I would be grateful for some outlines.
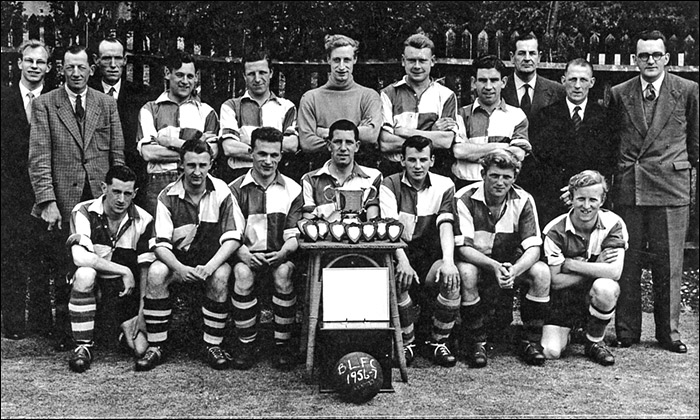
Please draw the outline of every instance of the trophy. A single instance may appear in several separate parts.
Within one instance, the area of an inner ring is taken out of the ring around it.
[[[341,212],[341,218],[342,222],[348,224],[355,223],[360,224],[359,215],[364,211],[364,207],[368,201],[375,199],[377,196],[377,190],[373,185],[368,188],[355,188],[335,187],[327,186],[324,190],[324,197],[335,204],[335,209]]]

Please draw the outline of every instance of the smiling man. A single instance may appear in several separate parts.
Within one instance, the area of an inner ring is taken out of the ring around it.
[[[572,210],[552,220],[544,229],[544,254],[551,272],[551,312],[543,327],[542,344],[546,358],[559,358],[569,342],[569,332],[580,323],[585,324],[585,354],[594,361],[605,366],[614,364],[615,358],[605,345],[604,340],[606,327],[614,315],[620,288],[617,283],[623,270],[624,256],[628,241],[628,233],[624,221],[611,211],[600,209],[607,196],[608,187],[604,177],[598,171],[586,170],[570,178],[569,191],[572,201]]]
[[[413,34],[405,40],[402,61],[406,75],[400,80],[385,88],[381,92],[383,122],[379,137],[379,146],[383,156],[379,169],[387,176],[401,171],[401,152],[403,142],[409,137],[417,135],[431,139],[433,144],[431,148],[436,158],[436,165],[433,170],[442,175],[449,176],[451,156],[450,150],[457,134],[456,112],[457,108],[457,100],[455,94],[448,88],[430,78],[431,70],[435,64],[434,43],[423,34]]]
[[[273,127],[262,127],[251,132],[252,160],[253,168],[229,185],[235,199],[240,205],[246,223],[240,228],[244,232],[241,246],[235,253],[233,294],[232,299],[234,308],[233,316],[240,344],[233,358],[233,368],[248,369],[255,363],[258,313],[259,307],[254,287],[269,278],[273,284],[274,290],[272,298],[274,318],[275,367],[285,370],[293,368],[297,359],[290,343],[296,315],[296,296],[292,276],[295,266],[291,259],[298,247],[298,231],[296,224],[301,217],[302,199],[302,190],[299,184],[277,171],[282,155],[283,133]]]
[[[307,92],[303,95],[300,101],[298,123],[301,148],[309,165],[308,170],[318,169],[325,160],[324,150],[329,134],[329,126],[336,121],[343,119],[349,120],[356,125],[359,133],[357,140],[362,146],[363,156],[358,156],[358,163],[372,167],[376,167],[376,150],[379,132],[382,122],[381,101],[377,92],[372,89],[359,85],[354,81],[353,72],[359,49],[359,42],[343,35],[328,35],[325,40],[326,59],[330,67],[329,78],[325,85]]]

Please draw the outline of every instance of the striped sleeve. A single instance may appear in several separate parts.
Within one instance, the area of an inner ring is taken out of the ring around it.
[[[314,190],[312,182],[312,178],[307,174],[305,174],[302,179],[303,200],[303,204],[302,211],[305,213],[313,213],[317,206],[314,196]]]
[[[142,107],[139,113],[137,136],[137,149],[140,154],[142,154],[142,147],[147,144],[156,144],[157,131],[155,124],[153,113],[154,102],[149,102]]]
[[[531,143],[529,141],[529,135],[528,131],[529,123],[527,118],[523,112],[519,108],[514,108],[522,114],[522,119],[519,123],[515,125],[513,129],[513,133],[509,144],[523,149],[526,153],[530,153],[532,149]]]
[[[138,255],[138,263],[141,264],[148,263],[152,263],[156,259],[155,255],[149,246],[149,242],[153,235],[154,221],[149,215],[148,221],[144,225],[142,230],[138,241],[136,250]],[[142,215],[142,219],[145,223],[145,221]]]
[[[553,238],[556,234],[556,232],[552,231],[545,236],[543,250],[546,261],[549,266],[557,266],[562,265],[565,261],[565,257],[562,250],[560,246]]]
[[[227,187],[228,193],[220,205],[219,221],[222,234],[219,241],[220,245],[229,240],[233,240],[242,241],[243,233],[243,229],[245,226],[245,219],[238,203],[238,202]]]
[[[233,99],[229,99],[221,105],[220,114],[221,114],[219,136],[223,139],[231,138],[236,141],[240,141],[240,128],[238,124],[237,117],[233,107]]]
[[[66,243],[69,253],[72,245],[80,245],[90,252],[95,252],[92,240],[92,230],[88,215],[88,205],[84,202],[76,205],[71,213],[70,226],[70,232],[71,234]]]
[[[618,217],[618,219],[614,226],[611,228],[608,234],[601,244],[601,249],[612,248],[619,248],[628,249],[628,234],[626,226],[623,220]]]
[[[282,128],[282,130],[285,136],[293,135],[298,137],[297,124],[297,114],[296,107],[292,104],[287,110],[284,117]]]
[[[541,232],[539,226],[537,211],[532,196],[528,196],[521,212],[518,222],[518,232],[520,233],[521,241],[521,247],[525,250],[531,247],[542,245],[542,241]]]
[[[379,191],[380,211],[381,218],[386,218],[398,220],[399,218],[398,203],[396,195],[396,188],[401,186],[395,184],[396,177],[387,177],[382,183]]]
[[[166,196],[163,191],[159,195],[157,202],[155,221],[153,229],[154,232],[148,247],[152,250],[159,246],[162,246],[171,250],[173,249],[172,239],[174,232],[173,222],[171,212],[163,201]]]
[[[439,227],[441,223],[448,222],[454,224],[454,196],[455,190],[454,185],[450,179],[449,185],[442,195],[440,207],[438,211],[438,216],[436,220],[436,225]]]
[[[391,100],[385,90],[380,91],[380,95],[382,106],[382,129],[394,135],[393,107]]]
[[[457,208],[459,231],[455,233],[455,246],[468,246],[474,248],[474,241],[475,229],[473,216],[463,199],[459,199],[455,202],[457,203]]]
[[[379,172],[376,177],[372,182],[372,186],[375,192],[375,195],[373,199],[367,201],[365,208],[369,208],[371,206],[380,206],[379,192],[382,185],[383,175]]]
[[[287,214],[286,220],[285,229],[283,233],[283,240],[286,241],[292,238],[301,236],[299,230],[297,226],[297,223],[301,218],[303,202],[301,191],[299,194],[294,197],[290,206],[288,216]]]

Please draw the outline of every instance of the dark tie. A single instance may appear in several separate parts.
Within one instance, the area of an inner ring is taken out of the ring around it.
[[[531,101],[529,93],[530,85],[528,84],[524,84],[523,86],[525,90],[525,91],[521,99],[521,103],[520,105],[521,109],[525,112],[526,115],[529,115],[531,107]]]
[[[574,125],[575,130],[578,131],[581,123],[582,121],[579,112],[581,108],[579,106],[575,106],[574,111],[572,117],[572,121]]]
[[[646,89],[645,92],[645,98],[649,101],[654,101],[656,98],[656,93],[652,84],[648,84]]]
[[[34,98],[34,94],[32,92],[28,92],[30,93],[27,93],[27,97],[29,98],[27,106],[25,110],[28,123],[31,123],[31,120],[32,106]]]
[[[76,97],[75,111],[76,117],[81,124],[83,120],[85,115],[85,111],[82,105],[81,97],[82,96],[78,94]]]
[[[117,99],[115,95],[116,90],[115,89],[114,87],[111,87],[108,93],[108,95],[114,98],[115,99]]]

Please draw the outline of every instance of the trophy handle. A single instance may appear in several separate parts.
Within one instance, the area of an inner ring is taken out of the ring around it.
[[[378,193],[376,188],[373,186],[368,187],[370,188],[365,189],[363,193],[367,191],[367,196],[364,198],[363,203],[363,207],[369,201],[373,200],[377,197]]]
[[[324,188],[323,192],[323,196],[329,201],[335,201],[335,188],[334,188],[329,185],[328,185]],[[328,192],[332,193],[331,194],[329,197]]]

